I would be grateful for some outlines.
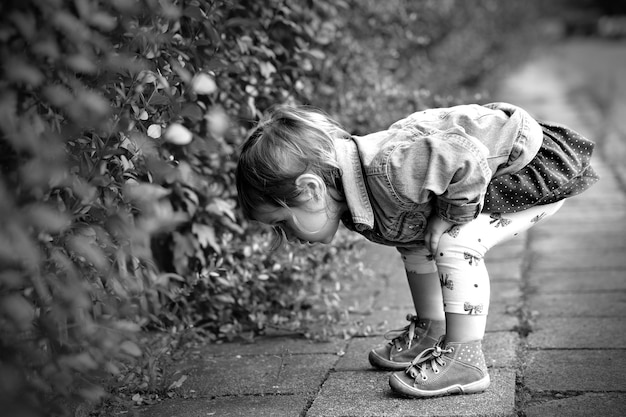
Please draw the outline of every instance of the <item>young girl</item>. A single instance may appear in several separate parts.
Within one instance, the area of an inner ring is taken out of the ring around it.
[[[483,261],[486,252],[496,244],[516,235],[555,213],[566,198],[582,192],[598,179],[589,162],[594,144],[564,126],[538,122],[522,109],[506,103],[493,103],[486,105],[467,105],[421,111],[395,123],[388,129],[361,137],[352,136],[322,113],[306,108],[279,108],[257,127],[243,146],[236,175],[240,204],[247,217],[275,227],[283,239],[299,243],[331,242],[340,223],[374,242],[397,247],[405,267],[416,313],[408,316],[409,325],[394,334],[390,343],[370,351],[369,360],[374,367],[396,371],[389,376],[392,390],[407,396],[422,397],[483,392],[490,383],[481,345],[485,329],[490,297],[489,277]]]

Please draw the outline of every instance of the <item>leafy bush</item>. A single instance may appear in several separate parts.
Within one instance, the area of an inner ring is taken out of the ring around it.
[[[497,1],[385,2],[369,1],[225,0],[46,0],[21,0],[0,3],[0,156],[2,171],[0,182],[0,408],[9,415],[63,415],[65,397],[97,401],[105,394],[101,382],[114,375],[117,382],[137,390],[167,389],[168,383],[157,383],[156,351],[135,336],[140,328],[163,330],[162,334],[179,335],[192,328],[206,340],[256,334],[273,327],[323,338],[344,315],[337,296],[340,278],[366,274],[357,258],[358,239],[342,233],[334,248],[293,248],[277,253],[269,252],[265,230],[238,217],[233,180],[236,150],[251,126],[268,107],[279,102],[305,102],[328,110],[356,133],[378,128],[428,103],[441,104],[456,99],[431,95],[430,88],[456,88],[474,81],[491,68],[506,38],[495,37],[514,13]]]
[[[308,22],[314,11],[291,1],[192,1],[179,4],[153,0],[75,0],[3,2],[0,8],[2,79],[0,86],[2,178],[0,182],[1,233],[0,318],[1,343],[0,384],[3,407],[8,413],[61,414],[59,398],[74,395],[95,401],[105,393],[97,380],[111,373],[128,382],[122,370],[130,369],[120,360],[142,355],[132,335],[142,326],[177,329],[200,325],[208,338],[231,337],[249,329],[260,331],[271,324],[305,332],[311,322],[322,333],[318,318],[328,314],[337,301],[321,287],[322,282],[334,283],[345,268],[334,256],[353,245],[348,238],[335,249],[295,250],[278,255],[268,254],[266,241],[252,233],[255,228],[236,216],[233,181],[234,150],[262,109],[272,103],[304,97],[312,87],[299,88],[296,82],[306,79],[319,52],[311,48],[313,31]]]

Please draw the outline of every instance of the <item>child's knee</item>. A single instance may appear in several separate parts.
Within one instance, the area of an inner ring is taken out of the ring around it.
[[[463,259],[470,262],[474,260],[478,261],[482,260],[487,250],[485,246],[481,244],[481,239],[470,235],[464,235],[446,232],[442,236],[439,242],[438,250],[434,258],[438,260],[449,257],[460,259]]]
[[[422,248],[416,248],[412,249],[404,248],[398,248],[402,258],[406,270],[412,272],[419,274],[427,274],[436,272],[437,268],[432,254],[424,247]]]

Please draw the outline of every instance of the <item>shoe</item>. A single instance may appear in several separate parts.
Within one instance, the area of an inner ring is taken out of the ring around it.
[[[490,378],[487,370],[480,340],[464,343],[444,343],[443,338],[433,347],[424,351],[414,359],[404,372],[396,372],[391,375],[389,382],[392,390],[402,395],[410,397],[431,397],[458,394],[470,394],[482,392],[490,386]]]
[[[369,354],[369,361],[371,365],[377,368],[385,370],[404,370],[410,365],[412,360],[420,353],[436,344],[441,335],[445,334],[445,320],[437,321],[425,319],[421,319],[417,316],[412,314],[407,314],[407,320],[411,323],[402,329],[391,331],[385,334],[385,338],[391,341],[386,345],[372,350]]]

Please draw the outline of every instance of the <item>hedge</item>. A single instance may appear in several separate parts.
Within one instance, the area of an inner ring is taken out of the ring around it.
[[[232,179],[238,147],[254,123],[272,104],[289,102],[319,105],[356,133],[382,128],[394,119],[420,108],[473,98],[480,80],[497,66],[511,37],[510,23],[524,20],[533,8],[510,1],[436,1],[156,0],[21,0],[0,3],[0,157],[2,172],[0,180],[0,408],[9,415],[64,415],[68,398],[98,402],[110,391],[119,396],[173,388],[157,364],[162,351],[137,336],[149,329],[167,350],[189,335],[207,342],[243,337],[251,338],[270,329],[288,330],[318,339],[339,332],[347,313],[338,296],[340,282],[367,274],[358,258],[359,240],[342,231],[335,247],[292,248],[271,253],[267,229],[240,218]]]

